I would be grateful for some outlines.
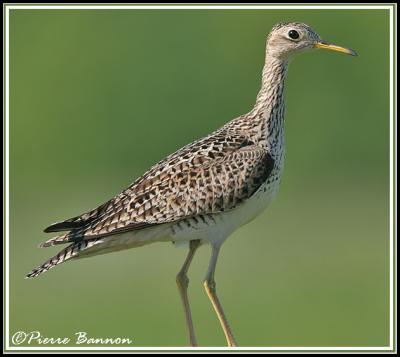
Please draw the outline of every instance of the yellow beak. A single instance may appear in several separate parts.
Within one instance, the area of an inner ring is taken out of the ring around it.
[[[356,56],[358,55],[354,50],[336,45],[331,43],[323,42],[325,41],[320,41],[315,44],[314,47],[317,48],[335,51],[340,52],[354,56]]]

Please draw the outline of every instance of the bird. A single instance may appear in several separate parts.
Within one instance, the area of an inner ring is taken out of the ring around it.
[[[278,192],[283,171],[285,152],[284,127],[284,88],[289,63],[296,54],[313,49],[331,50],[357,56],[354,50],[324,41],[309,25],[298,22],[280,22],[274,26],[266,37],[265,58],[260,89],[253,107],[249,112],[230,121],[210,134],[183,147],[156,164],[120,193],[103,204],[78,216],[52,224],[44,229],[45,233],[61,232],[56,236],[41,243],[39,247],[43,248],[63,244],[67,245],[63,250],[31,271],[26,277],[33,278],[69,260],[93,256],[141,246],[156,242],[171,242],[188,246],[188,254],[176,277],[176,281],[184,312],[190,345],[198,346],[188,298],[188,269],[198,248],[203,245],[211,246],[211,256],[203,284],[224,333],[229,348],[238,346],[217,294],[215,278],[216,263],[223,243],[235,230],[251,221],[267,207]]]

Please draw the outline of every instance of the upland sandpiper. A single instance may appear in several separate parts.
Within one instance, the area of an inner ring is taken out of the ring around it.
[[[267,38],[265,63],[262,75],[262,83],[253,110],[233,120],[209,135],[182,148],[158,163],[122,192],[104,204],[84,214],[51,225],[43,231],[48,232],[69,231],[39,244],[43,247],[70,243],[67,247],[52,258],[30,272],[27,277],[35,277],[61,263],[71,259],[86,257],[141,246],[155,242],[190,242],[188,255],[176,279],[183,304],[191,346],[197,345],[187,294],[188,281],[187,272],[193,257],[199,246],[207,243],[211,245],[211,258],[204,282],[204,286],[220,322],[229,346],[237,346],[227,319],[217,296],[214,276],[217,259],[222,243],[237,228],[249,222],[265,209],[277,192],[281,178],[284,160],[284,84],[289,61],[293,55],[308,49],[317,48],[337,51],[356,56],[353,50],[322,41],[319,35],[307,25],[302,23],[279,23],[272,29]]]

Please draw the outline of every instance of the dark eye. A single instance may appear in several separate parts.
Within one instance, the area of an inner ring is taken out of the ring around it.
[[[292,39],[298,39],[299,37],[299,33],[295,30],[291,30],[288,32],[288,36]]]

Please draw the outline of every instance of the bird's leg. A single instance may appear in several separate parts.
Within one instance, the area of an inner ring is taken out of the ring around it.
[[[181,269],[177,275],[176,280],[178,288],[182,301],[184,309],[187,327],[189,332],[190,342],[192,346],[197,346],[197,343],[191,314],[188,297],[187,291],[189,280],[186,274],[196,251],[200,244],[200,240],[192,240],[189,244],[189,251],[185,261]]]
[[[229,347],[236,347],[237,345],[234,338],[230,327],[221,305],[216,293],[216,284],[214,279],[214,275],[215,269],[220,247],[218,246],[212,246],[212,254],[209,265],[204,285],[206,292],[213,306],[225,335],[227,342]]]

